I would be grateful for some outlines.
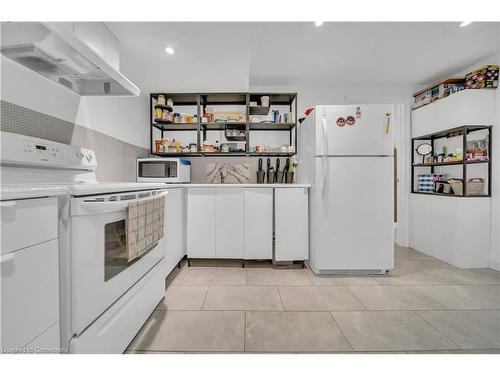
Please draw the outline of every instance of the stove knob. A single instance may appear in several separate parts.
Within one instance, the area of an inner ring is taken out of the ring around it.
[[[75,154],[77,158],[81,160],[84,156],[85,155],[81,152],[76,152],[76,154]]]
[[[89,163],[92,159],[94,157],[90,154],[86,154],[86,158]]]

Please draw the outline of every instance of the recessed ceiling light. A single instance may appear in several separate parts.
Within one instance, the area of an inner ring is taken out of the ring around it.
[[[316,21],[315,24],[316,27],[320,27],[324,22],[325,21]]]
[[[460,27],[465,27],[471,24],[473,22],[471,21],[463,21],[460,25]]]
[[[174,48],[169,46],[170,47],[166,47],[165,50],[165,52],[170,55],[173,55],[175,53],[175,49]]]

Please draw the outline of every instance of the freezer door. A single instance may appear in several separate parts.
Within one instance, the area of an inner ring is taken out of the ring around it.
[[[315,158],[316,178],[311,198],[311,223],[311,255],[315,268],[323,270],[384,270],[393,268],[393,174],[392,157],[330,157],[326,158]],[[323,195],[322,186],[326,189]]]
[[[394,112],[393,105],[336,105],[334,106],[317,106],[315,116],[315,155],[393,155],[393,132]],[[348,117],[355,120],[352,125],[347,123]]]

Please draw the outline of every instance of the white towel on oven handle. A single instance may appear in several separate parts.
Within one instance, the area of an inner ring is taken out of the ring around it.
[[[163,237],[164,231],[164,213],[165,197],[168,192],[164,192],[159,195],[136,200],[129,202],[126,214],[127,257],[129,262],[137,258],[157,244],[159,240]]]

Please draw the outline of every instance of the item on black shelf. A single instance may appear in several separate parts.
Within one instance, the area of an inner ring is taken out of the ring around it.
[[[424,143],[420,145],[416,148],[417,155],[418,154],[422,156],[422,163],[424,163],[426,162],[425,158],[432,153],[433,149],[432,145],[427,143]]]
[[[448,182],[444,181],[436,181],[434,190],[436,193],[445,194],[450,194],[452,189],[450,184]]]
[[[484,161],[489,160],[488,150],[489,146],[489,142],[488,138],[485,138],[481,140],[468,140],[466,144],[466,160],[477,161]]]
[[[435,181],[442,181],[444,175],[440,174],[434,174],[430,173],[432,174],[424,174],[418,175],[418,191],[421,192],[426,192],[430,193],[434,192],[434,185]]]

